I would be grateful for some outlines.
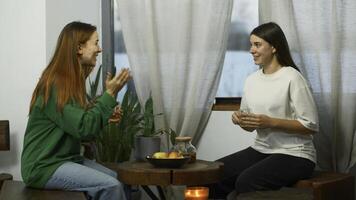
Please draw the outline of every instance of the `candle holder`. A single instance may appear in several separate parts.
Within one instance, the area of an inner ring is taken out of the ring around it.
[[[185,191],[185,200],[208,200],[209,194],[209,188],[207,187],[187,187]]]

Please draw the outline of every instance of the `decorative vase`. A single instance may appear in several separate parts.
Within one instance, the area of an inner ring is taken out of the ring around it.
[[[171,151],[175,151],[180,153],[185,157],[189,157],[190,159],[190,161],[188,162],[192,163],[196,161],[196,151],[197,151],[195,147],[193,146],[191,142],[192,138],[190,137],[184,137],[180,136],[182,137],[176,137],[175,140],[176,143],[171,150]]]

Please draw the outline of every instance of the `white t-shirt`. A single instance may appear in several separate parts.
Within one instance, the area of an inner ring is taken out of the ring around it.
[[[260,114],[264,114],[274,118],[298,120],[302,125],[311,130],[318,131],[318,117],[316,107],[310,90],[306,81],[298,71],[291,67],[283,67],[272,74],[263,74],[262,68],[249,76],[246,80],[241,105],[241,109],[248,109],[250,113]],[[268,128],[266,129],[256,129],[257,133],[253,148],[259,152],[268,154],[275,153],[287,154],[308,159],[316,163],[316,152],[312,141],[313,135],[294,134],[288,133],[284,131],[275,129]]]

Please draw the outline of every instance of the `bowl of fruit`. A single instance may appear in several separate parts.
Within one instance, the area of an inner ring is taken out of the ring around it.
[[[173,151],[174,152],[155,152],[152,156],[148,156],[146,157],[147,161],[153,165],[153,166],[161,168],[179,168],[186,164],[190,159],[190,157],[184,157],[181,153]]]

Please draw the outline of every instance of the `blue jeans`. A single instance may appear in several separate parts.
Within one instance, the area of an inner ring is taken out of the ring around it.
[[[123,184],[116,179],[117,175],[115,172],[91,160],[85,159],[83,163],[84,164],[80,164],[72,162],[67,162],[61,165],[55,172],[46,184],[45,187],[47,189],[61,189],[71,191],[78,191],[85,192],[88,199],[93,200],[126,200]]]

